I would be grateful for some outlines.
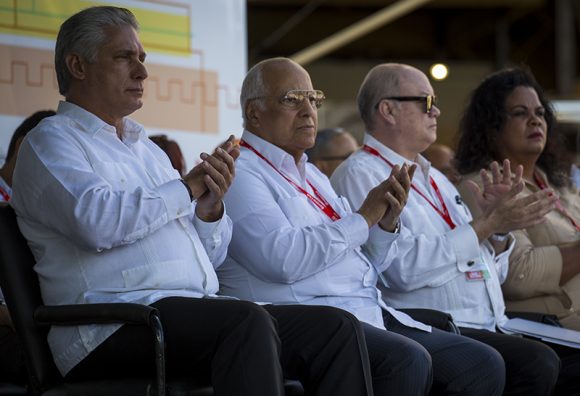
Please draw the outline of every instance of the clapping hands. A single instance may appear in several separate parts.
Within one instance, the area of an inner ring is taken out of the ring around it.
[[[202,162],[194,167],[183,179],[190,186],[193,196],[197,201],[196,214],[199,218],[205,221],[214,221],[220,218],[223,213],[223,206],[222,199],[232,182],[235,175],[235,166],[234,162],[238,157],[240,153],[239,148],[234,143],[235,137],[231,135],[228,140],[218,147],[211,156],[205,152],[200,155]]]
[[[400,215],[407,201],[410,188],[416,165],[409,166],[405,163],[402,167],[396,166],[392,169],[390,176],[384,181],[370,191],[365,200],[358,211],[365,219],[370,227],[378,223],[380,227],[386,231],[391,232],[395,229]]]

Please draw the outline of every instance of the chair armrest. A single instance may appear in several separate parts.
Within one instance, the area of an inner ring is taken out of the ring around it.
[[[50,326],[48,325],[68,326],[92,324],[108,324],[117,323],[149,326],[151,324],[152,316],[158,316],[159,312],[155,308],[145,305],[130,303],[101,303],[99,304],[82,304],[51,306],[39,306],[34,313],[34,319],[37,325]]]
[[[563,327],[560,322],[556,315],[548,314],[533,312],[520,312],[510,311],[506,312],[506,316],[511,319],[512,318],[520,318],[536,322],[538,322],[558,327]]]
[[[51,306],[38,306],[34,312],[34,320],[37,325],[46,326],[69,326],[93,324],[117,324],[144,325],[150,327],[153,333],[155,353],[157,396],[165,396],[166,392],[164,332],[157,309],[146,305],[130,303],[106,303],[102,304],[82,304]]]
[[[413,318],[413,319],[441,330],[458,334],[460,333],[459,330],[455,324],[451,315],[447,313],[440,311],[432,309],[422,308],[409,308],[405,309],[398,309],[398,310],[407,314]]]

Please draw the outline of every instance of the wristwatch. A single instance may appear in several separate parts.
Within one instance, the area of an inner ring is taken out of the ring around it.
[[[400,226],[401,222],[400,224],[400,219],[398,219],[396,224],[395,227],[395,229],[390,233],[396,234],[400,232],[400,228],[401,228]]]

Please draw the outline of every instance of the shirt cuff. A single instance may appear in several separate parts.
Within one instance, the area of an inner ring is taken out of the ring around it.
[[[446,236],[454,250],[457,262],[457,267],[460,272],[464,272],[469,271],[480,258],[480,248],[477,236],[470,224],[465,224],[457,227],[446,234]]]
[[[384,272],[392,262],[392,259],[389,255],[392,245],[399,236],[399,233],[391,233],[384,230],[377,224],[372,227],[370,231],[368,241],[364,246],[364,250],[370,260],[379,272]]]
[[[189,197],[189,193],[179,179],[175,179],[158,187],[157,191],[163,200],[168,214],[169,220],[172,220],[192,213],[192,204]]]
[[[353,213],[340,219],[336,223],[341,229],[343,233],[347,238],[347,243],[350,248],[355,248],[359,247],[364,244],[367,240],[369,236],[369,231],[368,224],[362,215],[357,213]]]
[[[378,246],[383,247],[387,249],[398,237],[401,233],[394,233],[388,232],[384,230],[377,224],[371,228],[369,235],[367,244],[370,244],[374,246]]]
[[[201,239],[208,238],[212,237],[221,227],[224,219],[227,217],[225,203],[223,203],[224,207],[224,210],[221,218],[215,221],[211,222],[206,222],[202,220],[196,215],[193,216],[193,223],[196,230],[198,234]]]
[[[515,245],[515,239],[514,235],[511,232],[507,234],[508,242],[508,244],[505,250],[495,256],[496,257],[496,261],[503,259],[506,254],[508,259],[514,249]]]

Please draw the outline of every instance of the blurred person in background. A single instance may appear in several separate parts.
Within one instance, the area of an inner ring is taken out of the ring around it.
[[[580,124],[568,122],[558,122],[557,127],[558,133],[562,138],[562,142],[560,145],[564,166],[569,172],[569,177],[573,186],[580,190]]]
[[[34,113],[24,120],[16,129],[13,134],[9,144],[5,163],[0,169],[0,202],[8,202],[12,194],[12,177],[19,149],[23,139],[28,133],[32,129],[43,119],[56,114],[53,110],[43,110]]]
[[[152,135],[148,137],[163,150],[167,154],[174,169],[176,169],[182,177],[186,174],[186,163],[179,145],[177,142],[168,138],[167,135]]]
[[[460,182],[461,178],[455,166],[455,152],[447,145],[435,143],[428,147],[422,154],[431,164],[433,166],[441,172],[455,185],[456,185]]]
[[[342,128],[326,128],[318,131],[316,138],[315,145],[305,152],[308,157],[308,161],[312,163],[323,173],[329,178],[336,168],[351,154],[358,149],[358,143],[351,133]]]

